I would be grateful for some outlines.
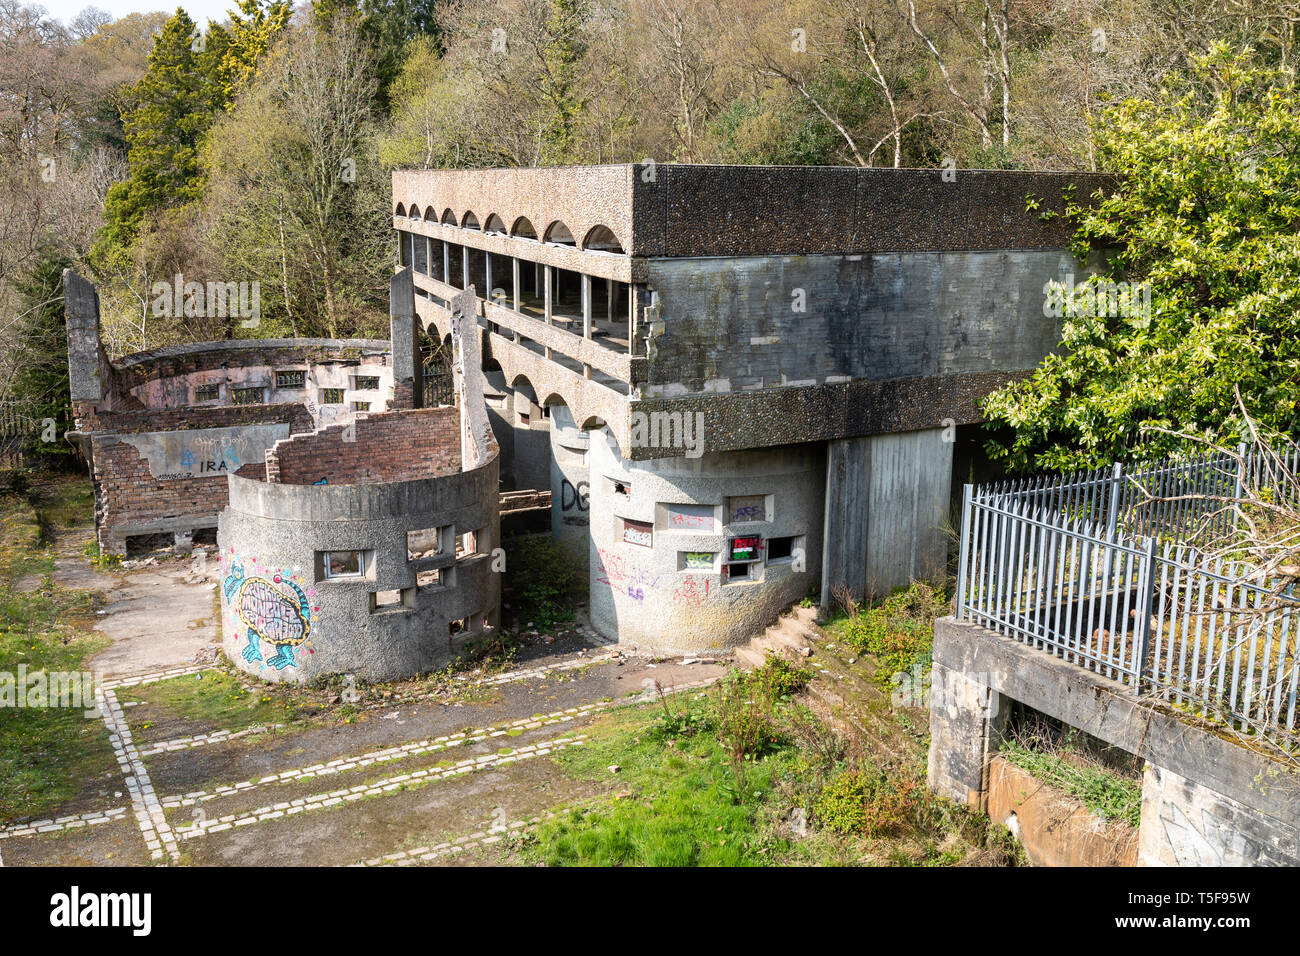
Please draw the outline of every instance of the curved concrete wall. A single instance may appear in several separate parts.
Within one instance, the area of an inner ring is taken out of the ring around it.
[[[604,429],[592,431],[589,452],[590,606],[593,625],[607,637],[657,652],[696,653],[723,651],[743,643],[772,623],[783,609],[807,595],[820,579],[825,477],[825,446],[818,443],[761,450],[707,454],[697,459],[623,460],[616,444]],[[739,580],[725,571],[728,544],[736,537],[760,538],[749,580]],[[799,549],[786,558],[768,559],[767,545],[773,539],[795,538]],[[687,555],[713,555],[706,568],[704,559]]]
[[[224,652],[242,670],[271,681],[305,682],[330,674],[350,674],[371,679],[396,679],[441,668],[486,624],[496,626],[499,604],[499,576],[491,567],[499,532],[496,457],[477,469],[444,477],[382,484],[318,486],[280,485],[231,476],[230,505],[220,516],[219,531]],[[361,577],[325,578],[319,554],[330,551],[364,551],[367,568]],[[439,554],[414,561],[408,559],[407,532],[442,528]],[[456,558],[453,536],[476,530],[475,552]],[[375,608],[373,594],[400,591],[397,605]],[[439,570],[439,583],[417,588],[417,571]],[[465,621],[465,628],[453,634],[452,622]]]

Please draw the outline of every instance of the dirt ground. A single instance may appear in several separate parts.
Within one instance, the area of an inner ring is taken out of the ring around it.
[[[549,813],[599,794],[600,785],[571,781],[551,760],[556,751],[581,745],[586,731],[613,707],[652,694],[655,680],[666,688],[711,682],[725,673],[725,663],[667,661],[629,656],[589,638],[580,625],[532,638],[512,665],[469,672],[447,689],[418,693],[403,687],[351,710],[326,697],[324,706],[281,726],[234,727],[162,704],[144,689],[171,680],[169,701],[218,671],[211,655],[218,646],[213,570],[192,559],[167,559],[125,571],[100,571],[74,549],[70,538],[58,548],[56,579],[69,586],[99,590],[107,599],[97,629],[112,642],[91,664],[106,681],[105,721],[117,747],[118,771],[41,820],[0,820],[0,858],[5,866],[194,864],[315,865],[499,862],[509,837]]]

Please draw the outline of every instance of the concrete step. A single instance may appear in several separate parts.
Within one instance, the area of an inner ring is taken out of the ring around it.
[[[800,659],[810,657],[814,653],[812,644],[803,634],[793,633],[783,625],[770,627],[765,634],[763,640],[793,659]]]
[[[747,646],[760,653],[770,654],[790,658],[794,652],[773,633],[771,627],[764,634],[753,638]]]
[[[739,666],[748,669],[763,667],[767,656],[763,651],[755,649],[748,645],[744,645],[734,649],[733,658]]]
[[[792,616],[800,622],[809,625],[814,625],[817,617],[818,611],[816,607],[806,607],[799,605],[795,605],[792,609]]]

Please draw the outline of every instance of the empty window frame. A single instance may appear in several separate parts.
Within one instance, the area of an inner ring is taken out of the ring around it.
[[[796,535],[795,536],[771,538],[766,540],[766,565],[779,564],[789,565],[799,562],[800,566],[797,570],[803,570],[802,563],[806,547],[806,535]]]
[[[280,389],[297,389],[304,388],[306,383],[306,370],[277,370],[275,373],[276,383],[276,387]]]
[[[337,404],[343,404],[345,400],[345,389],[341,388],[323,388],[321,391],[321,403],[326,405]]]
[[[354,388],[357,390],[378,390],[380,386],[380,380],[378,376],[356,376]]]
[[[317,552],[318,574],[323,579],[343,579],[364,577],[367,571],[368,560],[367,552],[358,550],[335,550]]]
[[[437,527],[408,531],[406,535],[407,553],[408,561],[434,557],[443,553],[447,543],[453,534],[451,526]]]
[[[414,589],[408,588],[370,592],[370,613],[405,609],[414,607]]]
[[[612,493],[620,496],[626,499],[630,499],[631,489],[631,483],[620,479],[609,478]]]
[[[450,569],[435,569],[416,571],[416,588],[420,590],[449,586]]]
[[[219,399],[219,384],[206,384],[196,386],[194,393],[194,402],[197,403],[215,401]]]
[[[455,538],[456,555],[457,559],[472,557],[484,552],[488,544],[482,528],[459,535]]]
[[[234,404],[241,405],[263,404],[265,388],[258,386],[251,387],[235,387],[231,389],[231,399]]]

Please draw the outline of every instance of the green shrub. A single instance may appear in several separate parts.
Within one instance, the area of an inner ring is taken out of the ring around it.
[[[506,559],[503,586],[503,602],[508,605],[507,616],[517,623],[532,623],[537,627],[543,629],[560,622],[573,620],[574,605],[583,595],[587,579],[578,562],[566,548],[549,535],[528,535],[505,541]]]
[[[767,687],[771,695],[778,699],[789,698],[803,690],[812,676],[810,670],[800,667],[785,658],[777,656],[769,656],[763,667],[756,673],[756,680]]]
[[[887,684],[894,673],[908,673],[916,666],[927,667],[931,659],[934,620],[946,610],[946,597],[929,584],[917,582],[895,592],[877,605],[859,613],[852,613],[845,625],[844,641],[860,654],[870,654],[878,660],[877,679]]]

